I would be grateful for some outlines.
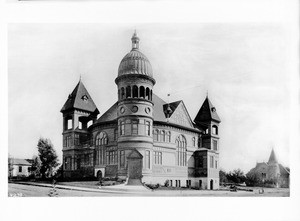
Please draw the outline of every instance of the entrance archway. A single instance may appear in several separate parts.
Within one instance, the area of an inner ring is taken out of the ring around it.
[[[102,178],[102,171],[100,169],[97,173],[97,180],[101,180]]]
[[[210,189],[213,190],[213,180],[210,180]]]

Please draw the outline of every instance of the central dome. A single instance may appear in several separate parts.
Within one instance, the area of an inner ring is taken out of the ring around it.
[[[122,60],[119,66],[118,73],[118,77],[125,75],[131,74],[135,74],[146,75],[152,78],[153,74],[151,65],[149,61],[145,55],[139,51],[139,39],[136,33],[137,32],[135,32],[131,39],[132,41],[132,50],[127,54],[125,56]]]

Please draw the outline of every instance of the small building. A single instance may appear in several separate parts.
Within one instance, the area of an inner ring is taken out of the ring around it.
[[[32,164],[25,159],[11,158],[10,157],[8,162],[9,166],[8,167],[9,177],[15,177],[19,176],[28,177],[31,173],[31,168]]]
[[[259,181],[263,183],[272,182],[277,186],[275,187],[289,188],[289,177],[290,173],[288,169],[283,166],[283,165],[278,163],[274,150],[272,149],[268,162],[264,162],[258,163],[256,164],[255,168],[251,169],[249,173],[255,174]]]

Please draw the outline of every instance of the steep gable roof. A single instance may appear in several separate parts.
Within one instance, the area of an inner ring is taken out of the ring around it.
[[[163,107],[164,111],[164,113],[168,113],[167,112],[168,107],[170,107],[171,111],[169,118],[169,122],[177,124],[184,126],[191,127],[193,128],[193,124],[190,117],[188,112],[182,100],[174,102],[173,102],[169,104],[165,104]]]
[[[216,109],[210,101],[208,97],[207,96],[199,111],[194,120],[194,122],[200,124],[204,122],[213,120],[218,122],[222,122],[221,121],[216,111]]]
[[[93,113],[99,113],[99,112],[94,102],[84,85],[81,80],[80,80],[70,95],[69,95],[67,100],[61,110],[61,112],[66,112],[64,111],[75,109],[79,109],[85,111],[87,111]]]
[[[273,163],[278,163],[274,150],[275,149],[272,149],[269,159],[268,164]]]
[[[118,104],[116,101],[97,121],[97,123],[100,122],[105,122],[112,121],[116,119],[117,119],[117,112]]]

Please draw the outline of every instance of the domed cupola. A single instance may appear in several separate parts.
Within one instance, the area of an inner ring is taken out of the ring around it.
[[[131,39],[132,43],[132,50],[127,54],[125,56],[122,60],[119,66],[118,73],[118,78],[125,75],[142,75],[147,76],[151,78],[153,78],[153,74],[151,65],[149,61],[145,55],[139,51],[139,42],[140,40],[135,31]]]

